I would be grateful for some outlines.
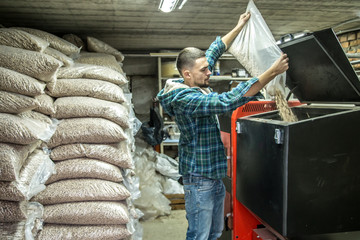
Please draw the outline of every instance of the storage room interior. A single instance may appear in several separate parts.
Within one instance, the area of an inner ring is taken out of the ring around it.
[[[180,174],[178,154],[180,132],[173,117],[164,112],[156,96],[169,78],[180,78],[176,65],[177,54],[185,47],[196,47],[205,51],[217,36],[223,36],[235,27],[241,14],[245,12],[249,3],[253,1],[273,36],[274,45],[290,47],[285,43],[312,36],[329,59],[332,69],[338,69],[339,73],[328,72],[329,84],[336,93],[327,95],[332,99],[309,102],[306,94],[297,95],[300,87],[290,89],[291,83],[284,89],[284,97],[291,108],[303,104],[310,108],[324,102],[331,103],[333,108],[345,102],[349,117],[358,116],[360,93],[360,1],[330,0],[309,1],[273,0],[169,0],[175,7],[165,12],[159,8],[167,0],[0,0],[0,7],[0,217],[0,239],[94,239],[175,240],[186,239],[187,223],[184,192]],[[227,154],[228,174],[223,180],[226,190],[224,215],[225,226],[220,239],[343,240],[360,239],[360,218],[343,217],[333,231],[323,231],[325,224],[318,227],[305,226],[307,237],[291,235],[291,223],[283,224],[281,230],[252,213],[250,207],[238,199],[236,160],[236,146],[233,134],[239,134],[247,131],[235,129],[241,111],[235,111],[219,116],[221,136]],[[226,51],[217,62],[210,78],[210,87],[219,94],[230,90],[255,76],[230,52]],[[327,151],[338,159],[346,159],[348,165],[340,166],[349,167],[360,146],[360,141],[344,134],[354,142],[341,153]],[[273,95],[264,89],[260,91],[268,104],[260,110],[248,110],[257,113],[276,109]],[[360,189],[359,176],[349,175],[347,185],[353,184],[347,193]],[[350,93],[335,83],[330,84],[331,78],[344,78],[351,89]],[[331,41],[324,40],[324,31],[334,35],[336,51],[328,47]],[[276,132],[270,138],[285,146],[286,137],[277,138]],[[315,50],[303,57],[309,60],[316,59]],[[349,95],[339,99],[336,90]],[[317,184],[323,186],[326,182],[318,177]],[[290,219],[286,210],[281,221]],[[270,122],[274,118],[266,118],[257,122]],[[358,127],[353,129],[356,137],[360,133]],[[360,216],[358,206],[352,210]],[[290,144],[284,153],[291,153]],[[325,158],[324,162],[331,163],[332,159]],[[154,122],[162,127],[154,127]],[[291,133],[290,124],[287,129]]]

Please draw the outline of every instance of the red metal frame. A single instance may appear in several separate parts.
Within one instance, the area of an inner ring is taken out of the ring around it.
[[[236,199],[236,169],[237,143],[236,122],[239,118],[255,114],[269,111],[276,110],[276,105],[274,101],[254,101],[246,104],[240,107],[233,112],[231,119],[231,150],[232,172],[232,199],[233,221],[233,235],[232,239],[237,240],[252,240],[253,229],[256,229],[259,224],[261,224],[249,210]],[[301,105],[300,101],[289,101],[288,103],[290,107]]]

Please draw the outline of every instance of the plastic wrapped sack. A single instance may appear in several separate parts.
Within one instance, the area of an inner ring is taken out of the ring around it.
[[[71,79],[82,78],[102,80],[110,82],[119,85],[123,85],[127,83],[128,82],[124,75],[110,68],[102,66],[99,66],[87,64],[81,64],[75,63],[73,66],[69,67],[64,67],[60,69],[57,75],[58,78],[67,79]]]
[[[99,99],[88,97],[63,97],[57,99],[54,104],[55,108],[55,113],[51,116],[58,119],[76,118],[83,117],[101,117],[112,121],[124,128],[128,128],[130,124],[129,119],[129,113],[127,108],[120,104]]]
[[[230,53],[234,55],[236,59],[240,62],[253,77],[258,76],[265,72],[281,55],[281,49],[277,46],[273,36],[264,19],[252,0],[250,0],[246,11],[252,13],[250,18],[233,42],[229,50]],[[267,93],[273,96],[275,95],[275,89],[277,88],[284,92],[285,90],[285,84],[286,74],[285,72],[274,78],[266,87]]]
[[[72,159],[59,162],[55,163],[55,169],[56,173],[51,176],[45,184],[49,184],[61,180],[78,178],[93,178],[111,181],[114,182],[119,182],[124,181],[120,170],[117,166],[101,161],[95,159],[83,158],[78,159]]]
[[[69,180],[64,180],[55,182],[51,184],[47,185],[45,190],[35,196],[32,200],[38,202],[45,205],[62,203],[71,202],[94,201],[117,201],[124,200],[130,196],[129,191],[125,188],[123,184],[113,182],[99,179],[71,179]]]
[[[20,94],[28,96],[36,96],[44,93],[44,90],[46,85],[33,78],[23,74],[4,68],[0,67],[0,90],[17,93]]]
[[[98,118],[73,118],[71,119],[65,119],[60,122],[55,132],[47,144],[51,148],[61,145],[65,144],[78,143],[114,143],[126,140],[126,137],[123,130],[120,126],[113,122],[106,119]]]
[[[56,81],[56,74],[58,70],[63,64],[63,63],[52,57],[48,55],[33,51],[16,48],[0,45],[0,66],[35,78],[45,82]]]
[[[63,63],[65,67],[68,66],[72,66],[74,63],[73,59],[67,56],[61,52],[55,49],[49,47],[44,50],[44,53],[51,56],[55,58]]]
[[[94,65],[107,67],[112,69],[121,73],[124,73],[121,67],[114,56],[109,54],[101,53],[85,52],[83,52],[79,55],[81,56],[74,61],[78,63],[89,64]]]
[[[97,201],[92,201],[90,202],[84,202],[64,203],[60,204],[48,205],[44,206],[44,215],[43,215],[45,223],[50,223],[78,225],[94,225],[125,224],[129,222],[129,215],[127,207],[124,203],[119,202]]]
[[[122,89],[114,83],[108,82],[102,80],[88,79],[57,79],[56,84],[50,83],[46,86],[49,90],[48,94],[54,97],[62,97],[79,96],[90,97],[119,103],[123,103],[125,101],[125,97]]]
[[[9,182],[0,182],[0,200],[19,201],[28,200],[40,192],[45,189],[45,183],[49,177],[53,174],[54,170],[54,164],[51,160],[47,154],[40,150],[35,150],[28,158],[26,162],[23,166],[20,172],[19,179],[15,181]]]
[[[106,240],[110,240],[127,239],[130,235],[130,234],[125,225],[90,225],[80,226],[68,225],[50,224],[46,224],[43,228],[39,235],[38,240],[60,240],[58,239],[65,240],[97,240],[101,239]]]
[[[35,236],[37,236],[38,231],[42,228],[42,220],[41,220],[43,213],[43,207],[41,204],[34,202],[23,202],[19,204],[23,206],[23,212],[25,220],[14,222],[0,222],[0,239],[24,240],[23,239],[29,240],[33,240]],[[16,209],[16,202],[13,202],[12,208],[15,207]],[[14,215],[11,212],[10,215]]]
[[[0,91],[0,112],[7,113],[12,113],[16,114],[20,113],[37,108],[39,105],[39,103],[35,98],[15,93],[8,92],[4,91]]]
[[[34,143],[29,145],[22,145],[12,144],[0,143],[0,181],[9,181],[9,182],[17,180],[19,177],[20,170],[22,167],[25,161],[32,152],[42,143],[38,141]]]
[[[50,33],[41,30],[29,28],[16,28],[41,38],[49,42],[51,47],[67,55],[72,57],[78,55],[81,49],[77,47],[71,43],[65,40]]]
[[[0,28],[0,45],[4,45],[12,47],[30,50],[35,51],[42,52],[49,46],[48,42],[40,38],[23,31],[17,29],[5,28]]]
[[[102,41],[92,37],[87,37],[87,46],[89,51],[97,52],[101,53],[105,53],[113,55],[116,57],[117,61],[122,62],[124,59],[124,55],[119,51],[114,48],[108,44]]]
[[[40,121],[32,119],[25,119],[21,117],[12,114],[0,113],[0,142],[11,143],[25,145],[33,143],[39,140],[48,141],[54,133],[56,127],[57,121],[50,125]]]
[[[100,160],[117,166],[123,168],[133,168],[131,153],[127,142],[123,141],[118,144],[106,145],[108,144],[85,144],[81,143],[73,144],[61,145],[51,150],[50,156],[53,161],[60,161],[68,159],[83,158],[91,158]]]

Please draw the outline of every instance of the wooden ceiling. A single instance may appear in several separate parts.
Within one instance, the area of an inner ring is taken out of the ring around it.
[[[216,36],[225,34],[235,25],[241,13],[245,12],[248,0],[189,0],[181,10],[177,9],[169,14],[158,11],[159,0],[78,0],[74,1],[66,0],[0,0],[0,23],[6,27],[17,26],[38,28],[61,36],[68,33],[73,33],[82,37],[91,36],[98,38],[125,52],[152,51],[163,49],[180,49],[187,46],[195,46],[201,48],[206,48]],[[254,0],[276,39],[280,38],[283,34],[319,30],[333,26],[336,32],[360,28],[360,0]]]

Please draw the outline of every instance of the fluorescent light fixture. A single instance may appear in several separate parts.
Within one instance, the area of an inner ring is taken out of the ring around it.
[[[178,9],[182,9],[182,8],[187,1],[188,0],[183,0],[181,4]]]
[[[167,13],[173,11],[176,7],[177,4],[179,0],[161,0],[159,7],[159,11],[160,10],[163,12]]]

